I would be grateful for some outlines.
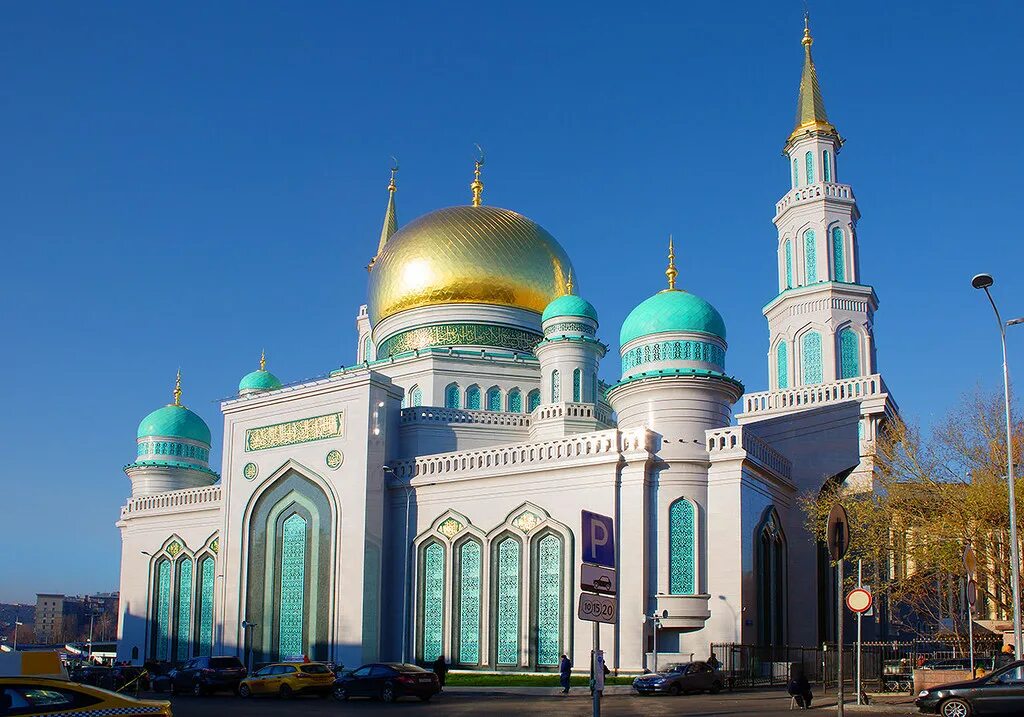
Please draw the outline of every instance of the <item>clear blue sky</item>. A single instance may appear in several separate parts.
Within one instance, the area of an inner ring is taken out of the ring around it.
[[[616,347],[618,327],[630,308],[662,285],[666,235],[676,235],[682,286],[713,301],[729,323],[729,369],[753,390],[766,387],[766,324],[759,309],[776,293],[774,203],[790,186],[780,148],[792,127],[801,62],[802,3],[793,2],[675,3],[526,3],[25,3],[5,5],[0,30],[0,203],[4,261],[0,501],[0,599],[32,599],[36,591],[116,590],[119,558],[118,509],[131,488],[120,468],[133,459],[136,425],[143,415],[169,400],[175,369],[184,370],[184,401],[206,419],[215,433],[214,462],[219,468],[220,419],[216,399],[230,394],[266,346],[271,369],[288,382],[320,374],[354,359],[354,323],[385,208],[389,155],[400,157],[399,223],[441,206],[468,202],[474,141],[487,148],[485,202],[519,210],[552,231],[575,260],[579,289],[599,307],[603,339]],[[1016,216],[1022,193],[1020,3],[812,3],[815,56],[830,117],[849,140],[840,158],[840,178],[854,186],[863,214],[859,227],[863,276],[882,300],[875,327],[880,366],[905,414],[926,424],[956,406],[963,391],[998,385],[998,339],[989,307],[968,283],[973,272],[992,271],[1005,314],[1024,315],[1022,230]],[[1011,338],[1012,368],[1024,372],[1024,328]],[[614,380],[616,360],[607,359],[602,376]]]

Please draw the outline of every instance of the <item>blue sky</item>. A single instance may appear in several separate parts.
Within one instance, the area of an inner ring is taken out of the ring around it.
[[[0,26],[0,176],[4,335],[2,409],[0,600],[31,599],[36,591],[116,590],[119,558],[118,509],[131,488],[120,468],[133,459],[136,423],[169,398],[176,368],[184,370],[184,401],[212,425],[219,466],[219,398],[230,394],[266,347],[270,368],[288,382],[317,375],[354,360],[354,322],[383,215],[390,154],[400,158],[399,223],[438,207],[468,202],[475,141],[487,148],[485,202],[526,213],[555,235],[574,259],[579,289],[599,308],[604,340],[616,347],[618,327],[630,308],[662,286],[666,236],[675,234],[681,285],[715,303],[729,324],[729,369],[754,391],[766,387],[767,326],[759,310],[776,292],[773,209],[790,184],[780,150],[792,126],[801,64],[802,3],[776,2],[603,4],[599,3],[103,3],[54,2],[6,4]],[[973,272],[991,271],[1005,315],[1024,315],[1022,231],[1012,216],[1021,203],[1023,152],[1016,134],[1024,104],[1017,51],[1024,12],[1020,3],[873,2],[812,4],[815,57],[830,117],[848,139],[838,170],[859,199],[862,275],[881,297],[875,329],[880,367],[906,416],[926,424],[955,407],[962,391],[998,387],[998,338],[989,306],[968,284]],[[1011,337],[1011,371],[1024,371],[1024,327]],[[608,359],[602,377],[614,380],[616,361]]]

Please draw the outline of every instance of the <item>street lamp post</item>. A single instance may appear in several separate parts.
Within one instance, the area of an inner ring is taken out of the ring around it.
[[[1002,348],[1005,415],[1007,450],[1007,474],[1009,501],[1010,540],[1012,571],[1012,592],[1015,660],[1022,660],[1022,642],[1019,556],[1015,496],[1015,484],[1012,437],[1009,383],[1006,340],[1006,327],[1024,322],[1024,317],[1004,322],[989,290],[994,281],[990,274],[978,274],[972,278],[972,286],[976,289],[983,289],[992,306],[996,316],[999,328]]]

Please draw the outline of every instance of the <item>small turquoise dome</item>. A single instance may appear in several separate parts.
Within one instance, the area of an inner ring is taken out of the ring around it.
[[[251,372],[242,378],[239,384],[238,389],[240,393],[250,391],[265,391],[274,390],[281,388],[282,384],[276,376],[268,371],[262,369]]]
[[[567,294],[558,297],[548,304],[542,315],[542,322],[557,317],[585,317],[597,322],[598,318],[596,310],[591,303],[579,296],[571,294]]]
[[[620,330],[620,347],[641,336],[667,332],[701,332],[718,336],[724,340],[726,336],[726,328],[723,318],[711,304],[696,295],[684,291],[671,289],[659,292],[642,302],[629,313]]]
[[[171,404],[155,410],[144,418],[139,425],[137,434],[138,438],[142,438],[154,436],[183,438],[197,441],[210,446],[211,440],[211,433],[209,428],[202,418],[195,413],[183,406]]]

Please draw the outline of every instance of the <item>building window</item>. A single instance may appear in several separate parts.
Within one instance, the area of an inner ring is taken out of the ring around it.
[[[757,577],[757,598],[759,645],[785,645],[787,600],[786,589],[786,541],[779,516],[773,506],[768,508],[757,538],[755,561]]]
[[[859,338],[857,333],[852,329],[848,327],[841,330],[839,336],[840,360],[840,378],[844,379],[856,377],[860,375],[859,359]]]
[[[475,385],[471,385],[466,391],[466,408],[470,410],[480,410],[481,406],[481,394],[479,386]]]
[[[423,619],[423,634],[422,657],[425,662],[434,662],[443,653],[443,627],[445,572],[445,558],[443,546],[433,541],[425,549],[423,555],[423,584],[422,589]]]
[[[823,380],[822,346],[821,333],[812,331],[805,334],[802,338],[801,353],[802,375],[802,381],[804,385],[820,384]]]
[[[281,577],[279,607],[280,611],[279,628],[279,653],[282,658],[304,654],[303,640],[305,586],[306,531],[307,525],[305,519],[296,513],[285,520],[283,524],[281,550]]]
[[[780,341],[776,350],[776,366],[777,388],[782,389],[788,388],[788,349],[786,341]]]
[[[486,396],[487,410],[490,411],[501,411],[501,392],[499,387],[494,386],[487,390]]]
[[[517,388],[513,388],[508,392],[507,399],[507,411],[517,413],[522,412],[523,407],[522,402],[522,396],[521,391]]]
[[[459,616],[458,649],[456,659],[457,663],[477,665],[480,661],[481,574],[481,545],[473,540],[466,540],[459,549],[459,600],[458,604]]]
[[[558,665],[561,652],[562,596],[562,540],[558,535],[549,534],[537,541],[536,554],[537,565],[536,572],[536,630],[536,665],[551,666]]]
[[[158,563],[156,574],[154,617],[154,658],[160,660],[166,660],[170,658],[168,653],[169,641],[170,617],[171,563],[165,559]]]
[[[809,151],[805,153],[805,169],[806,183],[809,185],[815,182],[813,161],[813,153]]]
[[[582,373],[581,369],[577,368],[573,370],[573,402],[582,402]]]
[[[785,273],[786,281],[786,288],[793,288],[793,272],[792,249],[792,245],[791,240],[787,239],[784,246]]]
[[[363,349],[363,357],[364,361],[373,361],[372,346],[371,335],[364,336]]]
[[[792,161],[793,172],[792,183],[794,188],[800,187],[799,180],[799,165],[798,161],[795,157]]]
[[[450,383],[445,390],[445,407],[456,409],[460,407],[460,390],[457,383]]]
[[[669,593],[676,595],[690,595],[695,593],[695,550],[696,546],[694,505],[688,500],[681,498],[672,503],[669,510]]]
[[[212,656],[213,634],[213,609],[215,574],[215,561],[213,557],[207,556],[199,562],[199,591],[197,609],[197,631],[198,637],[195,652],[197,656]]]
[[[804,283],[810,284],[818,281],[816,256],[816,239],[814,230],[807,230],[804,235],[805,270],[806,282]]]
[[[600,400],[599,392],[598,387],[598,378],[596,370],[591,376],[591,399],[593,403],[598,404]]]
[[[841,227],[832,227],[832,245],[833,253],[834,275],[835,281],[846,281],[843,233]]]
[[[832,173],[830,153],[825,149],[822,153],[822,165],[824,180],[826,182],[832,182]]]
[[[551,402],[556,403],[560,401],[560,378],[559,371],[556,369],[551,372]]]
[[[188,659],[192,625],[191,616],[192,579],[193,565],[191,558],[185,556],[179,558],[177,562],[177,626],[174,652],[176,661],[183,661]]]
[[[507,537],[499,543],[497,550],[496,591],[496,643],[497,665],[519,665],[519,631],[520,621],[519,616],[520,594],[520,544],[514,537]]]
[[[415,386],[411,389],[409,402],[412,407],[418,407],[422,406],[422,392],[421,387]]]
[[[531,414],[535,409],[539,407],[541,400],[539,388],[530,391],[527,397],[527,409]]]

